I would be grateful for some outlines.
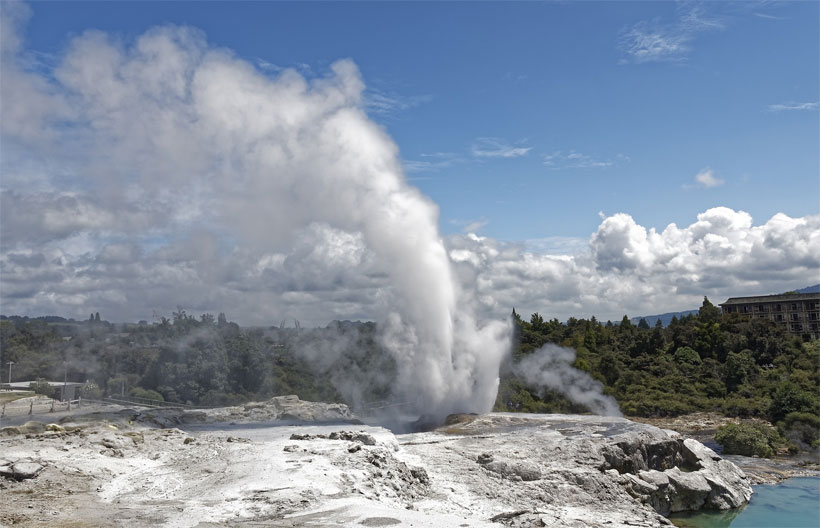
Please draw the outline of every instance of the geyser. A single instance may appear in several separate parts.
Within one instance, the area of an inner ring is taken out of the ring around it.
[[[191,306],[190,295],[206,306],[218,304],[218,289],[239,274],[247,281],[309,298],[311,289],[336,287],[339,279],[354,293],[359,283],[371,285],[373,316],[380,318],[380,340],[399,365],[394,399],[408,402],[415,413],[442,418],[452,411],[489,411],[496,396],[499,365],[509,346],[509,325],[503,321],[478,322],[469,295],[462,294],[437,227],[438,207],[404,180],[397,148],[382,128],[368,118],[363,99],[364,85],[356,65],[348,59],[335,62],[326,76],[309,80],[290,68],[270,76],[229,51],[211,46],[197,29],[168,26],[149,30],[130,45],[95,30],[72,39],[60,61],[47,76],[28,70],[14,45],[3,49],[4,100],[16,101],[19,108],[45,108],[36,124],[48,133],[9,138],[36,160],[38,149],[50,159],[65,160],[65,172],[77,181],[77,192],[69,199],[89,215],[78,220],[78,231],[111,222],[120,231],[152,239],[150,244],[133,251],[148,263],[151,251],[162,252],[163,258],[185,263],[204,291],[216,291],[212,299],[200,292],[182,291],[175,302]],[[305,236],[315,236],[325,255],[345,271],[334,277],[310,276],[303,263],[289,264],[286,257]],[[169,295],[162,287],[154,295]],[[237,262],[253,265],[237,269]]]

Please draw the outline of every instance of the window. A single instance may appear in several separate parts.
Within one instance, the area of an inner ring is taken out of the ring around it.
[[[818,314],[817,312],[813,312],[811,313],[810,314],[810,319],[813,320],[818,320]]]
[[[792,324],[791,326],[791,330],[794,332],[798,332],[802,331],[802,325],[800,324]]]
[[[775,321],[782,322],[783,320],[783,314],[776,314],[775,317]]]
[[[781,312],[781,306],[780,304],[776,304],[774,307],[774,310],[779,312],[780,310]]]
[[[760,312],[765,312],[766,310],[766,309],[765,305],[761,305],[763,304],[757,306],[757,311]]]
[[[791,314],[790,315],[790,320],[795,321],[801,321],[800,314],[796,313],[793,313]]]
[[[798,309],[798,305],[796,303],[792,303],[791,306],[791,310],[793,310],[793,311]]]

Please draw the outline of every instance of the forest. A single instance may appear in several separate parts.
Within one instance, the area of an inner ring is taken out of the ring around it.
[[[155,323],[112,324],[93,314],[85,321],[74,321],[55,316],[32,318],[4,315],[0,321],[0,345],[3,367],[13,361],[13,380],[50,379],[89,382],[85,392],[88,398],[129,396],[200,405],[227,405],[292,393],[308,400],[341,401],[360,409],[371,403],[389,399],[392,382],[398,374],[394,359],[379,345],[377,324],[334,321],[325,328],[242,328],[222,314],[193,316],[181,309]],[[515,365],[548,343],[575,351],[572,367],[585,372],[599,384],[602,391],[616,399],[624,415],[636,417],[674,416],[700,411],[716,412],[727,416],[765,420],[780,427],[778,441],[794,448],[817,446],[820,423],[820,343],[786,333],[770,321],[724,314],[706,298],[697,313],[650,327],[644,319],[634,326],[626,316],[618,323],[591,319],[546,320],[536,312],[526,321],[513,311],[513,349],[501,372],[495,411],[583,413],[589,410],[556,391],[530,385],[516,373]]]

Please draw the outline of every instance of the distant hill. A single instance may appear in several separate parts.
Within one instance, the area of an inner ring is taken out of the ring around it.
[[[699,310],[696,309],[690,310],[678,312],[673,312],[656,315],[640,316],[631,318],[630,322],[636,326],[642,318],[646,320],[650,327],[654,327],[658,319],[660,319],[663,326],[668,326],[674,316],[679,319],[685,316],[697,314]]]
[[[802,289],[794,290],[798,293],[820,293],[820,284],[816,284],[817,285],[810,286]]]

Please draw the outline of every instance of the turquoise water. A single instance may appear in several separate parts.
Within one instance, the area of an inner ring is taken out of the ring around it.
[[[754,494],[749,504],[739,511],[707,513],[675,516],[671,519],[676,526],[685,528],[820,528],[820,478],[792,478],[775,485],[760,485],[754,487]]]

